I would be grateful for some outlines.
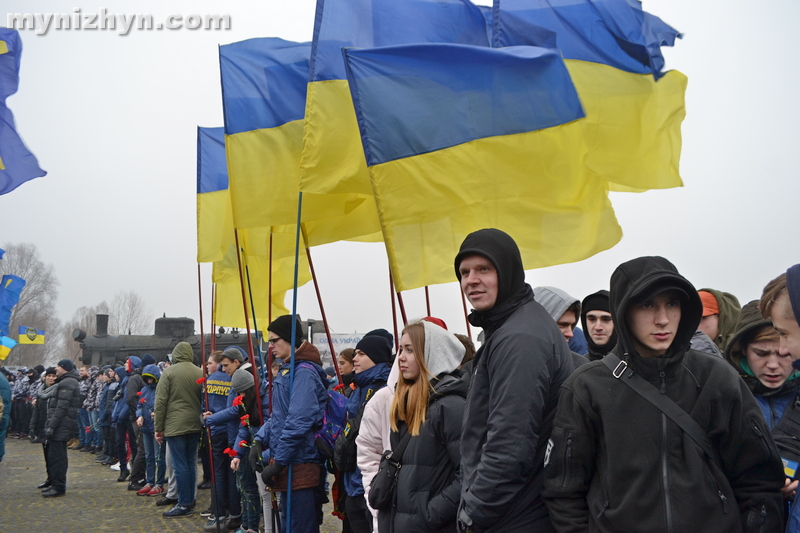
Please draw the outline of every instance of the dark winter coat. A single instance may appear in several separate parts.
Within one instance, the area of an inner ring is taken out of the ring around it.
[[[124,367],[115,368],[115,371],[120,380],[117,385],[116,391],[112,399],[114,402],[111,418],[112,424],[116,424],[128,418],[130,413],[127,402],[125,400],[125,387],[127,384],[128,374]]]
[[[46,436],[50,439],[56,441],[69,441],[78,429],[77,421],[78,411],[81,407],[82,401],[80,394],[79,374],[76,368],[57,378],[53,386],[57,388],[56,394],[48,400],[46,426]]]
[[[49,387],[45,387],[43,383],[37,394],[37,400],[33,408],[30,424],[30,433],[36,437],[44,438],[46,429],[47,415],[47,407],[49,399],[54,395],[57,389],[54,383]]]
[[[402,466],[398,476],[394,532],[454,532],[461,488],[460,464],[461,460],[460,449],[462,422],[467,391],[467,385],[458,371],[454,374],[444,375],[435,386],[435,391],[431,396],[425,422],[420,426],[420,434],[410,438],[402,459]],[[405,423],[400,421],[398,434],[392,431],[391,440],[392,449],[396,448],[406,431]]]
[[[692,285],[664,258],[640,258],[621,265],[611,278],[611,308],[619,343],[612,353],[625,360],[634,371],[680,406],[704,429],[717,453],[713,462],[707,460],[701,448],[667,416],[615,377],[601,360],[579,367],[562,388],[546,470],[545,495],[554,525],[561,532],[631,532],[742,531],[748,516],[758,523],[765,519],[764,529],[744,529],[748,531],[781,531],[781,491],[784,470],[757,403],[731,366],[719,358],[689,349],[689,342],[701,318],[702,305]],[[670,347],[663,356],[644,358],[636,352],[625,319],[628,309],[662,288],[682,291],[681,319]]]
[[[145,385],[142,375],[142,366],[141,359],[135,356],[132,356],[128,358],[131,363],[132,370],[125,386],[125,399],[131,420],[135,422],[137,405],[139,398],[137,393],[141,391]]]
[[[498,295],[494,308],[471,312],[469,322],[484,329],[485,341],[473,359],[474,372],[467,399],[462,429],[461,452],[462,486],[459,516],[466,514],[478,532],[503,532],[530,531],[533,523],[546,518],[548,513],[541,496],[544,457],[561,386],[574,369],[572,357],[562,333],[542,306],[534,301],[532,288],[524,280],[524,272],[518,248],[509,236],[496,230],[479,230],[465,239],[455,263],[457,275],[461,256],[479,254],[490,259],[497,269]]]

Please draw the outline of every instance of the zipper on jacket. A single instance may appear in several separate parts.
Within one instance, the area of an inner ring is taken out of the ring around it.
[[[667,429],[667,417],[663,412],[661,413],[662,425],[662,481],[665,498],[665,505],[667,528],[668,533],[673,531],[673,522],[669,484],[668,454],[667,453],[668,448]],[[666,390],[665,377],[665,371],[660,371],[661,383],[660,391],[664,395]]]
[[[758,426],[755,420],[750,420],[753,429],[757,436],[760,444],[763,450],[767,457],[773,457],[771,452],[765,436]]]
[[[572,450],[572,431],[568,430],[566,436],[565,464],[564,471],[564,476],[562,482],[562,487],[566,487],[569,479],[570,473]]]
[[[728,509],[728,500],[726,496],[720,491],[718,491],[719,496],[722,502],[723,508],[723,513],[727,515]]]

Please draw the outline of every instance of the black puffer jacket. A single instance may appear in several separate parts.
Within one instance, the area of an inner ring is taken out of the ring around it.
[[[458,371],[454,374],[444,375],[435,387],[435,391],[431,396],[425,422],[421,426],[419,435],[410,438],[403,457],[397,483],[397,498],[394,523],[394,532],[454,532],[461,487],[460,464],[460,440],[465,401],[468,387]],[[406,432],[405,422],[400,422],[399,433],[391,433],[391,445],[394,450]]]
[[[461,447],[462,487],[459,517],[468,516],[477,532],[530,532],[533,523],[547,518],[547,509],[541,497],[544,455],[552,427],[560,387],[574,369],[573,359],[562,334],[549,314],[533,299],[533,290],[524,280],[524,272],[518,248],[508,235],[497,230],[487,229],[470,234],[463,243],[455,264],[457,273],[461,258],[475,253],[490,259],[497,269],[498,293],[494,308],[482,311],[473,311],[468,318],[472,324],[483,328],[486,339],[473,360],[473,376],[468,395],[463,424]]]
[[[692,285],[665,258],[639,258],[621,265],[611,278],[611,307],[619,342],[613,353],[626,361],[637,373],[684,409],[706,432],[718,456],[710,463],[696,443],[655,407],[615,377],[601,360],[580,367],[563,386],[552,434],[552,447],[546,469],[545,496],[554,524],[560,532],[769,532],[782,530],[780,489],[784,480],[782,465],[756,402],[742,380],[725,360],[688,349],[689,341],[700,320],[702,305]],[[643,358],[636,353],[625,318],[629,308],[657,288],[675,288],[683,292],[680,322],[671,346],[662,357]]]
[[[53,387],[57,387],[56,394],[48,399],[46,429],[46,433],[49,439],[56,441],[69,441],[78,429],[77,422],[78,411],[83,403],[80,395],[79,374],[76,368],[58,377]]]

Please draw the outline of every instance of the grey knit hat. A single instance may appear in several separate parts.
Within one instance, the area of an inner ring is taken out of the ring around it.
[[[253,374],[247,369],[240,368],[235,371],[231,380],[231,385],[237,394],[240,394],[253,387],[255,383]]]

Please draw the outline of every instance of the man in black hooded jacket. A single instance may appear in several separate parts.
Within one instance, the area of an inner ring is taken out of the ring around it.
[[[688,348],[702,314],[702,305],[695,289],[668,260],[660,257],[643,257],[620,264],[611,277],[610,305],[618,340],[612,353],[575,371],[562,388],[551,438],[553,444],[545,469],[545,499],[558,532],[662,532],[713,531],[763,533],[783,530],[780,490],[784,483],[782,463],[756,402],[741,379],[726,361]],[[669,398],[698,425],[697,440],[707,435],[708,452],[667,415],[633,388],[638,381],[644,394],[655,392],[654,398]]]
[[[616,346],[616,334],[614,330],[614,324],[611,316],[608,290],[601,290],[585,297],[581,305],[581,324],[586,337],[588,348],[587,358],[591,361],[600,360]]]
[[[472,325],[483,328],[486,339],[473,360],[474,373],[467,400],[462,429],[461,452],[462,486],[458,520],[459,531],[518,533],[552,532],[553,527],[540,494],[543,480],[542,467],[560,387],[573,370],[573,360],[563,335],[545,309],[534,300],[533,291],[524,280],[524,271],[519,249],[511,237],[498,229],[484,229],[467,235],[455,260],[455,269],[463,292],[474,308],[468,319]]]

